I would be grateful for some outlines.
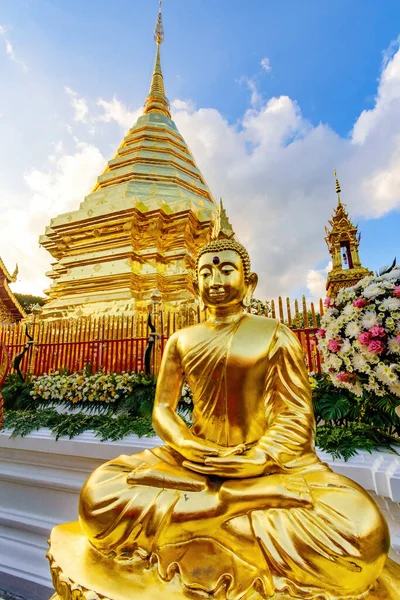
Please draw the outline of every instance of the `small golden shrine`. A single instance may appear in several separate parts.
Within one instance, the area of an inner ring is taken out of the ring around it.
[[[171,118],[161,67],[160,49],[164,34],[160,7],[155,31],[156,57],[151,84],[142,115],[132,127],[98,179],[94,188],[76,211],[60,215],[52,220],[39,242],[57,259],[48,275],[54,281],[47,292],[49,299],[43,310],[43,318],[110,313],[124,313],[146,306],[155,290],[159,290],[163,306],[172,306],[177,302],[192,301],[194,297],[191,274],[197,249],[210,239],[211,222],[216,209],[213,197],[188,147]]]
[[[17,266],[13,274],[10,274],[6,268],[0,257],[0,323],[12,323],[17,322],[26,317],[25,312],[20,304],[12,292],[9,287],[9,283],[12,283],[16,281],[18,273],[18,268]]]
[[[358,248],[360,243],[361,235],[358,231],[357,227],[353,225],[348,216],[346,209],[346,205],[342,204],[340,196],[341,190],[335,171],[336,189],[338,203],[332,218],[329,222],[331,229],[325,227],[326,235],[325,240],[332,258],[332,269],[328,274],[326,288],[328,297],[334,298],[341,288],[353,286],[360,280],[371,273],[367,268],[362,267],[359,255]]]

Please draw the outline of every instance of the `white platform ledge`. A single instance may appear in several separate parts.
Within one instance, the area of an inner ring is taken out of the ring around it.
[[[135,435],[131,435],[118,442],[100,442],[92,432],[86,432],[70,440],[65,438],[55,441],[48,429],[42,429],[25,437],[10,438],[10,431],[0,431],[0,571],[50,587],[50,576],[46,558],[47,542],[51,528],[58,523],[76,520],[79,492],[88,475],[100,464],[121,454],[133,454],[162,443],[158,437],[139,438]],[[338,472],[352,479],[368,490],[378,503],[388,522],[392,537],[392,557],[400,563],[400,457],[391,453],[375,451],[371,454],[362,451],[347,462],[336,460],[324,452],[318,452],[320,458]]]

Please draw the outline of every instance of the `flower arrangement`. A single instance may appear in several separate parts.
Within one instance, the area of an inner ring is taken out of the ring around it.
[[[31,401],[29,405],[36,402],[47,404],[57,403],[79,405],[106,405],[118,407],[119,412],[135,410],[146,405],[148,414],[151,414],[155,392],[155,381],[142,373],[129,372],[115,373],[106,373],[102,371],[92,374],[87,370],[69,374],[58,372],[32,377],[29,384]],[[190,388],[185,382],[181,391],[180,407],[186,412],[192,408],[192,396]]]
[[[334,300],[328,298],[325,302],[328,309],[321,321],[321,327],[318,332],[318,345],[324,359],[323,368],[335,386],[348,389],[358,397],[362,397],[364,392],[381,397],[391,394],[400,398],[400,267],[394,267],[378,276],[368,276],[364,278],[353,287],[342,289]]]
[[[140,373],[128,373],[124,372],[119,374],[113,373],[107,374],[102,371],[92,374],[86,371],[69,374],[58,372],[32,377],[32,389],[30,393],[34,400],[54,402],[89,403],[97,402],[114,403],[123,398],[129,397],[138,386],[151,384],[152,380]]]

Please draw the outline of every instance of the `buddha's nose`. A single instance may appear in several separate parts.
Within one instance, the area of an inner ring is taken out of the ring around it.
[[[221,275],[218,269],[215,269],[213,272],[212,276],[211,287],[220,287],[222,283]]]

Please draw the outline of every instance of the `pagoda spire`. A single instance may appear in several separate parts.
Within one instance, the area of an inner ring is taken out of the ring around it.
[[[144,107],[144,114],[155,112],[163,114],[169,118],[172,118],[169,110],[169,103],[165,93],[164,84],[161,66],[160,49],[161,45],[164,40],[164,31],[162,19],[162,11],[161,9],[162,1],[160,0],[158,15],[154,33],[154,38],[157,46],[155,63],[152,78],[149,94],[148,95]]]
[[[336,183],[336,191],[338,198],[338,206],[341,205],[341,200],[340,196],[341,190],[340,185],[337,176],[336,168],[334,171],[334,175]]]

